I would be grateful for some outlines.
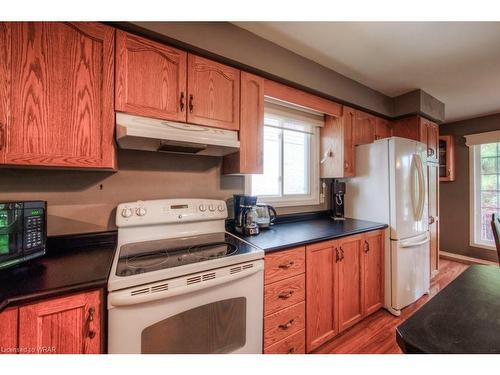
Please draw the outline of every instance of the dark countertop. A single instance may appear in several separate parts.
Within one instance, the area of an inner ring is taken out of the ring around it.
[[[36,259],[16,267],[0,270],[0,311],[9,306],[68,293],[97,288],[105,288],[112,263],[116,245],[116,232],[101,233],[72,236],[49,237],[47,245],[47,253],[44,257]]]
[[[335,221],[326,215],[318,216],[316,215],[309,219],[297,221],[280,223],[275,224],[269,229],[263,229],[257,236],[244,236],[235,232],[232,232],[244,240],[262,249],[266,252],[270,252],[306,244],[323,241],[379,229],[384,229],[388,225],[378,223],[348,218],[342,221]]]
[[[500,353],[500,267],[495,266],[473,265],[464,272],[396,329],[396,337],[399,345],[405,353],[456,354]]]

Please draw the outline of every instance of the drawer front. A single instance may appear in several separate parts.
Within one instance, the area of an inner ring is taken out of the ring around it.
[[[265,256],[265,284],[267,284],[288,278],[305,272],[305,247],[304,246],[280,251]]]
[[[264,349],[305,328],[305,301],[298,304],[279,311],[280,312],[275,313],[264,318]]]
[[[305,274],[294,276],[265,286],[264,291],[264,315],[266,316],[288,307],[296,304],[305,300]]]
[[[300,331],[270,346],[264,350],[264,354],[305,354],[305,330],[300,330]]]

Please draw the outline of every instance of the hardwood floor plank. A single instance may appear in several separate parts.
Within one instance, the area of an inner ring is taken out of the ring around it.
[[[416,302],[402,310],[401,317],[394,316],[385,310],[380,310],[356,324],[346,331],[323,345],[313,352],[315,354],[390,354],[402,353],[396,342],[395,331],[397,326],[413,315],[416,311],[452,281],[465,270],[469,267],[469,265],[445,259],[440,259],[439,272],[431,281],[430,294],[422,297]]]

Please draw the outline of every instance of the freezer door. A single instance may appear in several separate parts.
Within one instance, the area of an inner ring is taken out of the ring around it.
[[[425,173],[426,167],[426,154],[421,150],[425,149],[425,145],[419,142],[401,138],[395,137],[390,139],[389,148],[389,154],[391,218],[390,217],[391,229],[391,239],[396,240],[411,238],[428,230],[427,215],[426,177]]]
[[[392,302],[391,304],[394,309],[399,310],[414,302],[424,294],[428,293],[430,285],[429,259],[429,234],[427,233],[406,240],[396,241],[391,241],[391,294]]]

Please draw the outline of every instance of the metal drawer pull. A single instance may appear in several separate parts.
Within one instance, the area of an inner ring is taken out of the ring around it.
[[[289,328],[290,328],[294,321],[294,319],[292,319],[287,322],[287,323],[279,325],[278,327],[281,329],[286,330]]]
[[[288,269],[295,264],[293,263],[295,262],[291,261],[290,262],[286,264],[282,264],[278,266],[278,268],[283,269]]]
[[[96,336],[96,332],[92,329],[94,318],[95,309],[92,305],[89,309],[88,324],[89,329],[88,336],[91,340],[92,339]]]
[[[293,347],[291,347],[288,351],[287,353],[290,354],[294,354],[295,352],[295,348]]]
[[[367,253],[369,252],[370,248],[368,241],[365,240],[364,245],[365,243],[365,247],[364,252]]]
[[[278,297],[278,298],[283,299],[287,299],[291,297],[293,293],[293,292],[291,289],[290,291],[284,292],[279,294]]]
[[[191,114],[193,111],[194,106],[193,103],[193,96],[191,93],[189,96],[189,110]]]
[[[340,259],[338,248],[335,248],[336,256],[336,263],[338,263]]]
[[[185,103],[184,102],[184,92],[181,92],[180,97],[180,111],[183,112],[184,110]]]

